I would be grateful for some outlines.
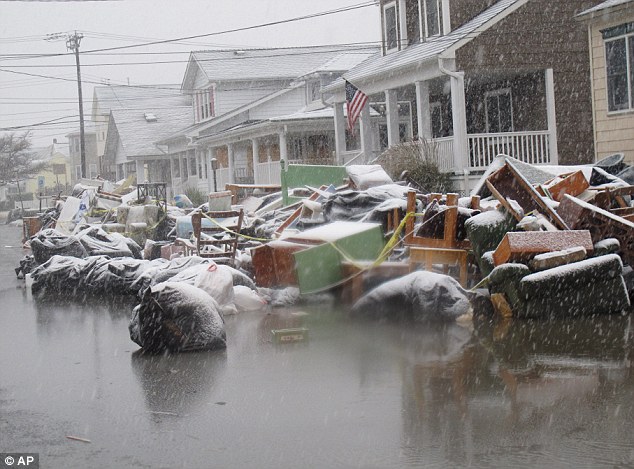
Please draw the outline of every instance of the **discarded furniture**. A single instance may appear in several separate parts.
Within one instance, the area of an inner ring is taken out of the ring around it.
[[[524,264],[504,264],[494,268],[489,277],[489,288],[497,308],[504,315],[508,315],[510,310],[513,317],[524,318],[538,318],[617,313],[629,308],[630,302],[622,274],[623,265],[618,255],[609,254],[602,256],[583,260],[534,273]]]
[[[277,184],[248,184],[226,183],[225,186],[226,191],[232,192],[232,203],[237,204],[240,199],[252,194],[256,190],[260,191],[266,194],[274,193],[280,191],[282,186]]]
[[[613,213],[590,204],[572,196],[566,195],[558,208],[558,212],[560,215],[572,229],[584,229],[589,231],[594,243],[607,238],[616,238],[620,242],[622,255],[625,261],[630,265],[634,265],[634,222],[628,220]]]
[[[606,188],[597,193],[594,200],[594,204],[598,207],[606,210],[629,221],[634,221],[634,206],[631,205],[631,201],[634,196],[634,186],[626,186],[628,187],[610,188]]]
[[[428,271],[435,264],[443,265],[446,272],[449,265],[458,265],[460,270],[460,281],[464,287],[467,283],[467,255],[472,243],[467,239],[459,239],[458,232],[458,194],[451,193],[446,195],[446,206],[439,206],[437,211],[428,217],[430,206],[440,200],[442,194],[431,194],[431,200],[423,220],[423,227],[428,224],[429,228],[425,230],[429,235],[425,236],[415,233],[414,217],[410,217],[406,223],[406,233],[403,244],[410,247],[410,268],[423,263]],[[407,214],[415,213],[416,201],[416,193],[411,190],[408,194]]]
[[[271,288],[291,286],[297,286],[298,284],[295,259],[293,253],[309,248],[309,245],[279,240],[275,240],[252,249],[252,261],[254,269],[254,274],[257,285],[266,288]]]
[[[244,214],[242,209],[238,210],[207,212],[195,212],[191,218],[194,237],[196,238],[196,243],[198,255],[205,258],[212,258],[219,262],[225,261],[230,264],[234,263]],[[203,218],[209,219],[213,222],[211,226],[205,226],[202,222]]]
[[[363,261],[353,262],[345,261],[341,263],[343,278],[349,279],[342,290],[342,300],[350,303],[354,303],[362,296],[364,292],[380,283],[397,277],[401,277],[410,273],[410,264],[403,262],[395,262],[387,261],[375,266],[369,261]]]
[[[542,193],[541,195],[547,196],[556,201],[560,202],[563,198],[564,194],[568,194],[573,196],[577,196],[585,191],[590,185],[583,172],[580,170],[573,173],[561,175],[543,185],[537,186],[537,191]]]
[[[588,252],[593,251],[593,244],[590,233],[587,229],[578,231],[542,231],[510,232],[505,235],[493,254],[493,259],[496,266],[509,262],[527,261],[538,254],[570,248],[578,246],[582,246]]]
[[[167,183],[158,182],[156,183],[149,183],[137,184],[137,199],[138,203],[144,203],[148,197],[152,198],[156,201],[157,205],[161,205],[165,209],[167,205]]]
[[[556,227],[564,230],[569,228],[559,215],[551,207],[533,187],[528,181],[514,166],[512,162],[507,158],[505,161],[505,165],[490,175],[486,181],[487,186],[493,195],[507,210],[513,214],[518,221],[522,219],[523,215],[535,211],[541,213]],[[510,200],[516,201],[523,210],[525,214],[518,213],[510,202]]]
[[[381,225],[376,223],[365,223],[337,221],[282,238],[252,249],[252,257],[257,285],[270,287],[294,285],[298,286],[302,294],[324,291],[340,285],[345,278],[342,267],[342,262],[373,261],[379,257],[385,243]]]
[[[445,266],[445,271],[447,266],[459,266],[459,276],[461,285],[466,288],[468,279],[468,262],[467,264],[468,251],[463,249],[437,248],[429,248],[417,246],[412,246],[410,249],[410,271],[415,271],[418,264],[423,264],[426,270],[431,271],[434,264],[439,264]]]
[[[22,242],[25,242],[42,229],[42,222],[40,217],[23,217],[23,235]]]
[[[468,239],[472,242],[474,256],[477,263],[483,276],[489,275],[491,267],[484,254],[490,251],[494,251],[507,233],[514,230],[517,224],[517,220],[508,212],[502,206],[497,210],[491,210],[481,213],[470,218],[465,222],[465,228]]]
[[[346,167],[342,166],[318,165],[308,165],[290,164],[286,166],[284,161],[281,162],[281,187],[284,207],[300,200],[301,198],[289,195],[289,189],[298,188],[302,188],[307,186],[316,188],[325,185],[333,184],[337,187],[343,184],[347,177]]]
[[[437,229],[433,228],[427,231],[439,231],[439,236],[423,236],[415,234],[415,221],[414,217],[410,216],[406,223],[406,232],[404,244],[408,246],[421,246],[429,248],[458,249],[468,249],[472,246],[467,239],[462,240],[458,239],[458,194],[451,193],[446,195],[446,206],[439,206],[439,211],[433,215],[433,224]],[[413,190],[407,193],[407,214],[414,214],[416,210],[416,194]],[[431,194],[432,200],[430,205],[434,203],[433,200],[438,200],[443,196],[440,194]],[[423,217],[423,224],[432,224],[431,218]]]

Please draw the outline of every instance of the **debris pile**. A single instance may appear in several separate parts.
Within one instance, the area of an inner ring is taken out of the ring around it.
[[[626,312],[631,306],[634,253],[634,188],[629,167],[609,159],[588,167],[533,166],[503,155],[495,160],[469,196],[422,192],[403,182],[393,182],[379,166],[317,167],[288,166],[280,192],[272,192],[269,186],[260,198],[255,190],[243,200],[235,200],[242,186],[233,184],[228,191],[212,194],[208,202],[195,208],[187,196],[174,196],[175,204],[167,204],[164,184],[127,186],[125,190],[83,187],[39,218],[39,231],[25,230],[25,245],[32,250],[16,270],[19,276],[28,276],[36,298],[62,294],[76,298],[91,294],[136,296],[140,301],[130,325],[131,338],[145,349],[178,351],[226,346],[222,316],[327,296],[353,304],[353,315],[376,318],[388,317],[418,321],[456,321],[488,297],[495,312],[505,317],[542,317]]]

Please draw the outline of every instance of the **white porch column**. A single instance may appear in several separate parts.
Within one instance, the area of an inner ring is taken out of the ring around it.
[[[280,131],[279,134],[280,157],[280,160],[283,160],[286,164],[288,163],[288,159],[287,138],[286,131]]]
[[[333,106],[334,114],[335,142],[336,164],[339,165],[343,164],[343,154],[346,150],[346,134],[345,136],[346,122],[343,110],[344,103],[335,103]]]
[[[372,134],[372,127],[370,111],[370,106],[366,102],[366,104],[361,111],[360,118],[360,130],[361,150],[364,154],[364,162],[367,163],[373,159],[374,153]]]
[[[417,117],[417,130],[419,139],[432,139],[431,114],[429,95],[429,84],[425,81],[415,81],[416,91]]]
[[[400,143],[399,128],[399,122],[397,98],[396,90],[385,90],[386,110],[388,142],[388,147],[392,147]]]
[[[234,149],[233,144],[227,144],[228,159],[229,177],[229,182],[231,183],[235,183],[235,168],[234,153]]]
[[[442,18],[442,25],[443,35],[448,35],[451,31],[451,23],[450,18],[451,20],[450,5],[450,0],[441,0]]]
[[[453,124],[453,129],[454,139],[453,143],[454,157],[454,171],[468,170],[469,166],[469,155],[467,133],[465,100],[464,81],[464,72],[453,72],[450,77]]]
[[[406,1],[407,0],[398,0],[399,22],[398,30],[400,34],[399,41],[400,49],[404,49],[408,45],[407,26]]]
[[[146,161],[137,159],[136,162],[135,160],[136,166],[137,184],[144,183],[146,179],[145,170],[145,162]]]
[[[558,165],[558,151],[557,134],[556,113],[555,100],[554,77],[553,69],[545,69],[545,83],[547,115],[547,123],[549,134],[550,165]]]
[[[178,154],[179,173],[180,185],[179,190],[182,191],[184,176],[183,159],[182,154]]]
[[[175,188],[174,183],[175,178],[174,173],[174,162],[173,158],[169,157],[170,175],[170,182],[169,186],[171,187],[172,196],[175,192]],[[171,195],[170,198],[171,200]]]
[[[211,193],[213,190],[213,173],[211,163],[213,149],[212,148],[208,148],[205,152],[206,163],[207,173],[206,172],[207,178],[207,185],[208,193]]]
[[[259,142],[257,138],[252,138],[252,160],[253,170],[254,184],[258,184],[262,182],[260,181],[259,168]]]

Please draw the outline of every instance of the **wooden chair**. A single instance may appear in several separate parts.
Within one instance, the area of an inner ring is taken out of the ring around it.
[[[242,225],[244,214],[243,209],[238,210],[207,212],[197,212],[192,215],[192,222],[193,232],[196,239],[197,254],[201,257],[208,258],[212,258],[220,262],[225,262],[232,265],[235,263],[235,257],[238,245],[239,235]],[[203,226],[202,218],[211,218],[211,225]],[[228,222],[223,222],[228,219],[232,219]]]
[[[468,269],[467,256],[472,244],[467,240],[457,240],[458,207],[458,195],[449,193],[446,198],[447,202],[447,208],[440,212],[438,222],[442,224],[442,235],[438,237],[417,236],[414,232],[415,219],[411,217],[407,220],[404,244],[410,248],[410,270],[415,271],[419,264],[423,264],[426,270],[431,270],[434,264],[442,265],[446,274],[449,265],[458,265],[460,272],[460,281],[463,286],[467,286]],[[415,213],[416,207],[416,193],[412,191],[408,193],[408,213]],[[431,200],[438,200],[443,196],[440,194],[431,194]],[[476,204],[480,201],[473,198],[472,203]]]

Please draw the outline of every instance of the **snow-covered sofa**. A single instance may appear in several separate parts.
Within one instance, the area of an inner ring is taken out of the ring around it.
[[[516,318],[539,318],[616,313],[629,309],[630,301],[623,277],[623,265],[620,257],[615,254],[608,254],[592,258],[533,273],[527,265],[513,263],[503,264],[495,268],[489,276],[489,289],[491,294],[502,293]]]

